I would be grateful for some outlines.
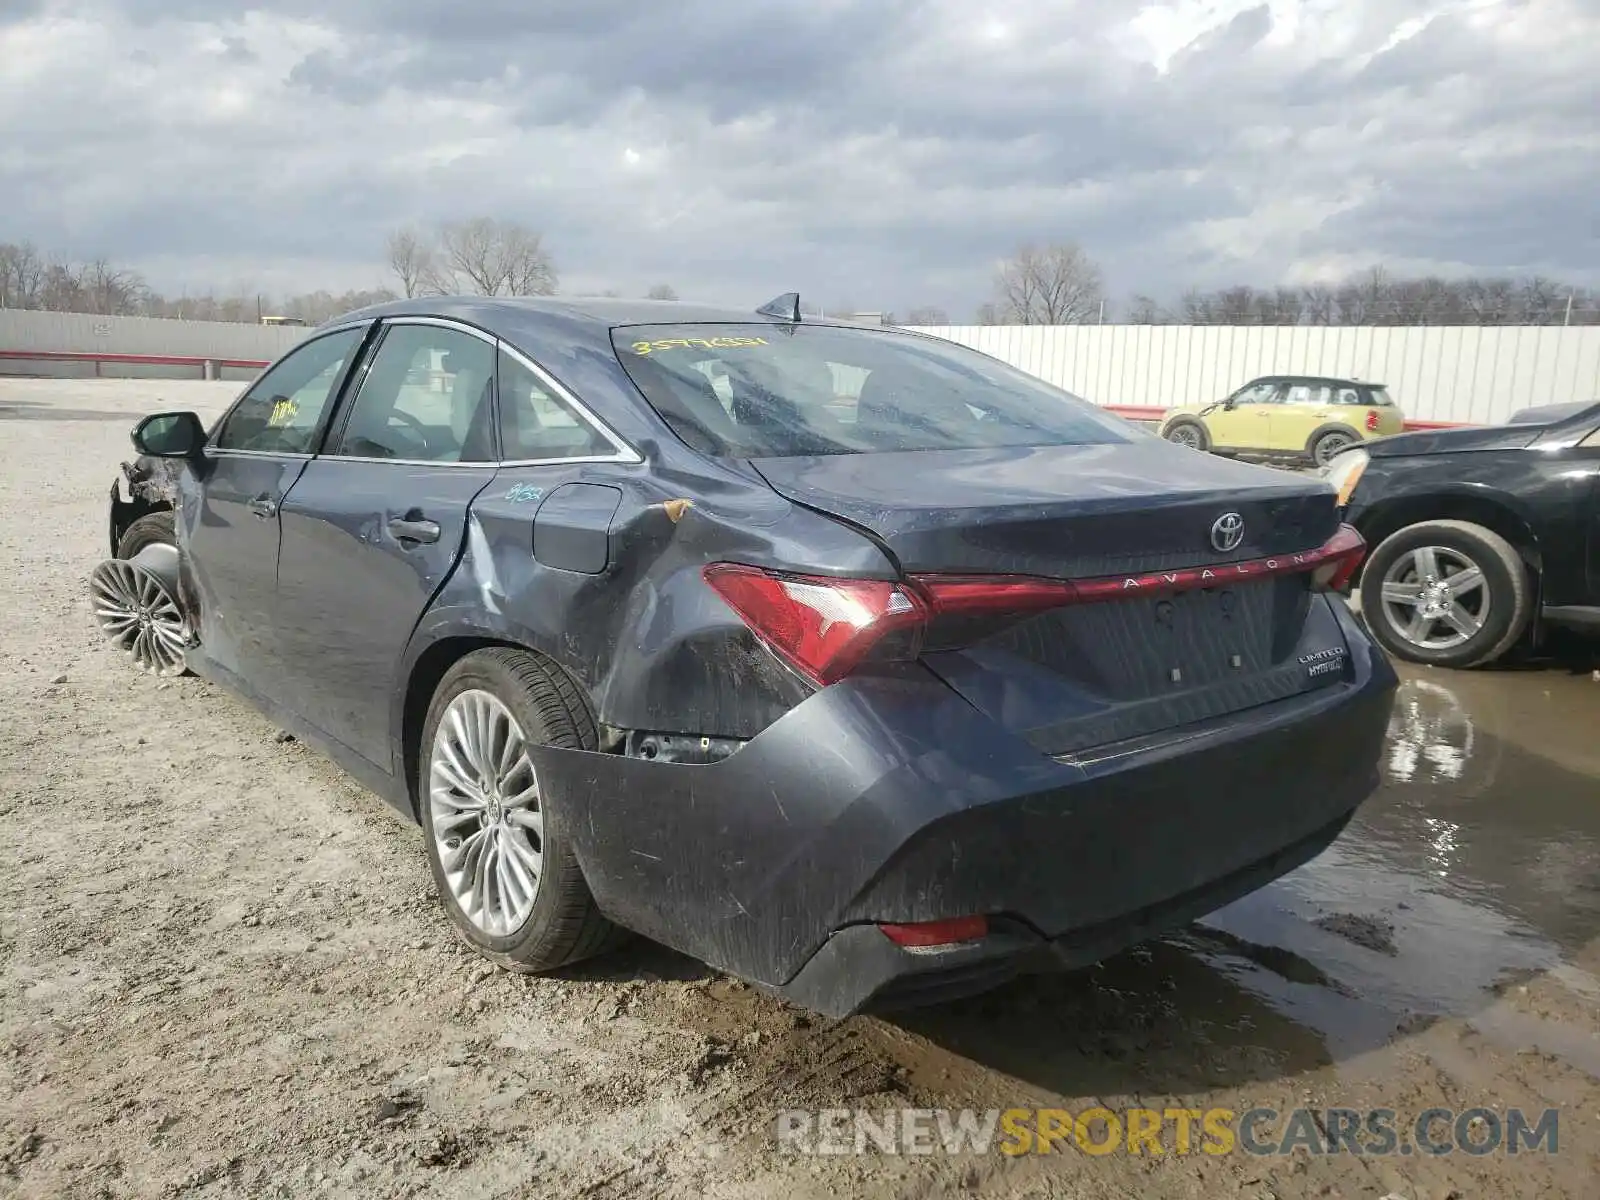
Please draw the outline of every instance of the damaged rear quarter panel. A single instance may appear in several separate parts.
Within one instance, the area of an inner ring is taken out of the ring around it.
[[[939,820],[977,805],[1078,781],[1082,771],[1037,754],[1007,731],[974,718],[970,707],[919,664],[893,662],[852,677],[817,694],[730,757],[709,765],[669,764],[600,753],[543,747],[530,748],[546,801],[547,819],[570,838],[596,901],[609,918],[710,964],[769,985],[785,983],[838,926],[851,920],[850,904],[919,829],[936,841]],[[939,909],[941,897],[931,885],[896,904]],[[1005,863],[992,861],[986,869],[1005,875]]]
[[[405,670],[439,638],[485,636],[522,643],[551,657],[581,686],[598,722],[620,728],[748,740],[814,691],[766,650],[703,581],[700,570],[710,561],[729,560],[828,573],[892,576],[892,567],[872,543],[852,530],[780,498],[746,467],[703,461],[690,453],[651,443],[642,448],[650,466],[601,463],[503,468],[471,509],[461,561],[417,631]],[[545,565],[534,554],[534,522],[550,495],[571,482],[615,488],[621,495],[609,529],[605,570],[599,574]]]

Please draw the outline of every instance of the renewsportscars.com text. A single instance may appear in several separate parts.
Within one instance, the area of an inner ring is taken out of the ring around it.
[[[1296,1153],[1356,1156],[1559,1153],[1559,1110],[1547,1109],[1529,1115],[1516,1108],[1427,1109],[1404,1115],[1390,1109],[1298,1108],[1282,1113],[1274,1109],[1124,1108],[1091,1107],[1075,1112],[1058,1108],[967,1109],[791,1110],[779,1113],[773,1126],[779,1149],[791,1153],[826,1155],[895,1154],[1119,1154],[1157,1156],[1186,1154],[1281,1156]]]

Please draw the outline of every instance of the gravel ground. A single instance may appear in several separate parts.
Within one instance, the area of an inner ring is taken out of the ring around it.
[[[1592,1195],[1597,1092],[1596,944],[1580,945],[1563,966],[1503,983],[1474,1016],[1417,1020],[1351,1054],[1236,980],[1191,934],[1139,950],[1077,976],[1020,983],[991,996],[895,1020],[815,1020],[664,950],[642,944],[565,977],[524,978],[493,971],[459,945],[433,897],[418,834],[355,783],[230,695],[193,677],[165,683],[139,674],[103,643],[86,610],[85,576],[105,552],[106,494],[135,415],[167,406],[218,412],[236,385],[0,380],[0,543],[6,564],[0,628],[7,649],[0,692],[0,1196],[445,1196],[921,1197],[946,1195],[1219,1197]],[[1415,1112],[1431,1105],[1562,1106],[1559,1156],[1413,1158],[1087,1157],[799,1157],[777,1153],[772,1120],[783,1108],[1060,1105],[1075,1111],[1094,1103],[1202,1108],[1336,1104]],[[1563,1030],[1571,1045],[1537,1047],[1517,1031],[1535,1020]],[[1345,990],[1347,985],[1296,978],[1284,988]]]

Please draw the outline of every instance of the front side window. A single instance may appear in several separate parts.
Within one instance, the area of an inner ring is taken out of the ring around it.
[[[337,456],[444,463],[492,461],[494,457],[492,405],[496,349],[488,342],[459,330],[427,324],[394,324],[387,329],[366,374],[334,451]]]
[[[1280,393],[1280,385],[1274,382],[1261,382],[1245,386],[1233,398],[1235,405],[1250,405],[1271,404],[1278,400]]]
[[[655,410],[689,445],[711,455],[750,458],[883,452],[1120,443],[1132,440],[1113,418],[1083,400],[977,352],[949,342],[885,330],[761,324],[630,325],[613,330],[613,346],[625,370]]]
[[[612,456],[617,452],[607,439],[551,393],[538,376],[517,358],[501,349],[499,373],[502,456],[506,462],[524,462]]]
[[[260,377],[228,415],[214,442],[218,449],[287,454],[311,454],[320,424],[351,356],[356,352],[367,330],[361,328],[338,332],[310,341],[290,353]]]

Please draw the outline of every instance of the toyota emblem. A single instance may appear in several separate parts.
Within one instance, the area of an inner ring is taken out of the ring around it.
[[[1218,517],[1211,527],[1210,540],[1215,550],[1221,553],[1229,553],[1240,547],[1244,534],[1244,520],[1238,512],[1229,512]]]

